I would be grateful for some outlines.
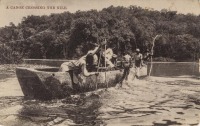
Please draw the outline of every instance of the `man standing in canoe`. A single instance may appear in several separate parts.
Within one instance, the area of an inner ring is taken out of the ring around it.
[[[87,77],[93,75],[98,75],[98,72],[88,72],[87,68],[86,67],[90,59],[93,59],[93,55],[94,57],[95,55],[99,49],[100,46],[98,44],[97,46],[92,48],[92,49],[88,51],[86,55],[82,56],[79,60],[68,62],[64,62],[63,65],[62,63],[60,68],[59,71],[64,72],[69,72],[72,82],[74,85],[73,74],[73,73],[77,76],[78,80],[78,81],[82,83],[83,81],[82,77],[84,76]]]

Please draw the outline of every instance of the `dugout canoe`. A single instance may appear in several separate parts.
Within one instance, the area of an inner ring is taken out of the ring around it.
[[[122,79],[123,73],[123,69],[114,70],[106,71],[106,75],[105,77],[105,72],[99,72],[98,76],[94,75],[89,77],[83,77],[83,81],[79,82],[76,76],[73,77],[73,79],[76,84],[72,84],[70,76],[68,72],[58,72],[58,68],[43,68],[37,69],[21,67],[17,67],[19,68],[16,68],[16,74],[24,96],[33,99],[37,99],[46,100],[66,97],[72,94],[81,93],[96,90],[97,85],[97,89],[116,86],[116,84],[120,82],[123,78]]]

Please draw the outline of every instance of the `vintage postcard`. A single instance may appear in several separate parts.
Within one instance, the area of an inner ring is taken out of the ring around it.
[[[88,0],[0,0],[0,126],[114,126],[166,126],[170,125],[195,126],[200,126],[200,69],[199,65],[200,47],[200,0]]]

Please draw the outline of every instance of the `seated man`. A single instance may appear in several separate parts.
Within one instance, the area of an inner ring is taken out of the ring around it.
[[[107,48],[105,52],[105,49],[101,49],[102,56],[103,58],[102,62],[103,66],[107,65],[105,66],[111,68],[115,66],[112,62],[111,60],[113,57],[113,50],[110,48],[108,48],[108,50]]]
[[[116,66],[117,62],[117,57],[119,57],[115,54],[113,54],[113,56],[111,60],[114,65]]]

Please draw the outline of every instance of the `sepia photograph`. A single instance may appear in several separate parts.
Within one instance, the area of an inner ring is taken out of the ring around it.
[[[0,0],[0,126],[200,126],[200,11],[200,0],[84,0]]]

